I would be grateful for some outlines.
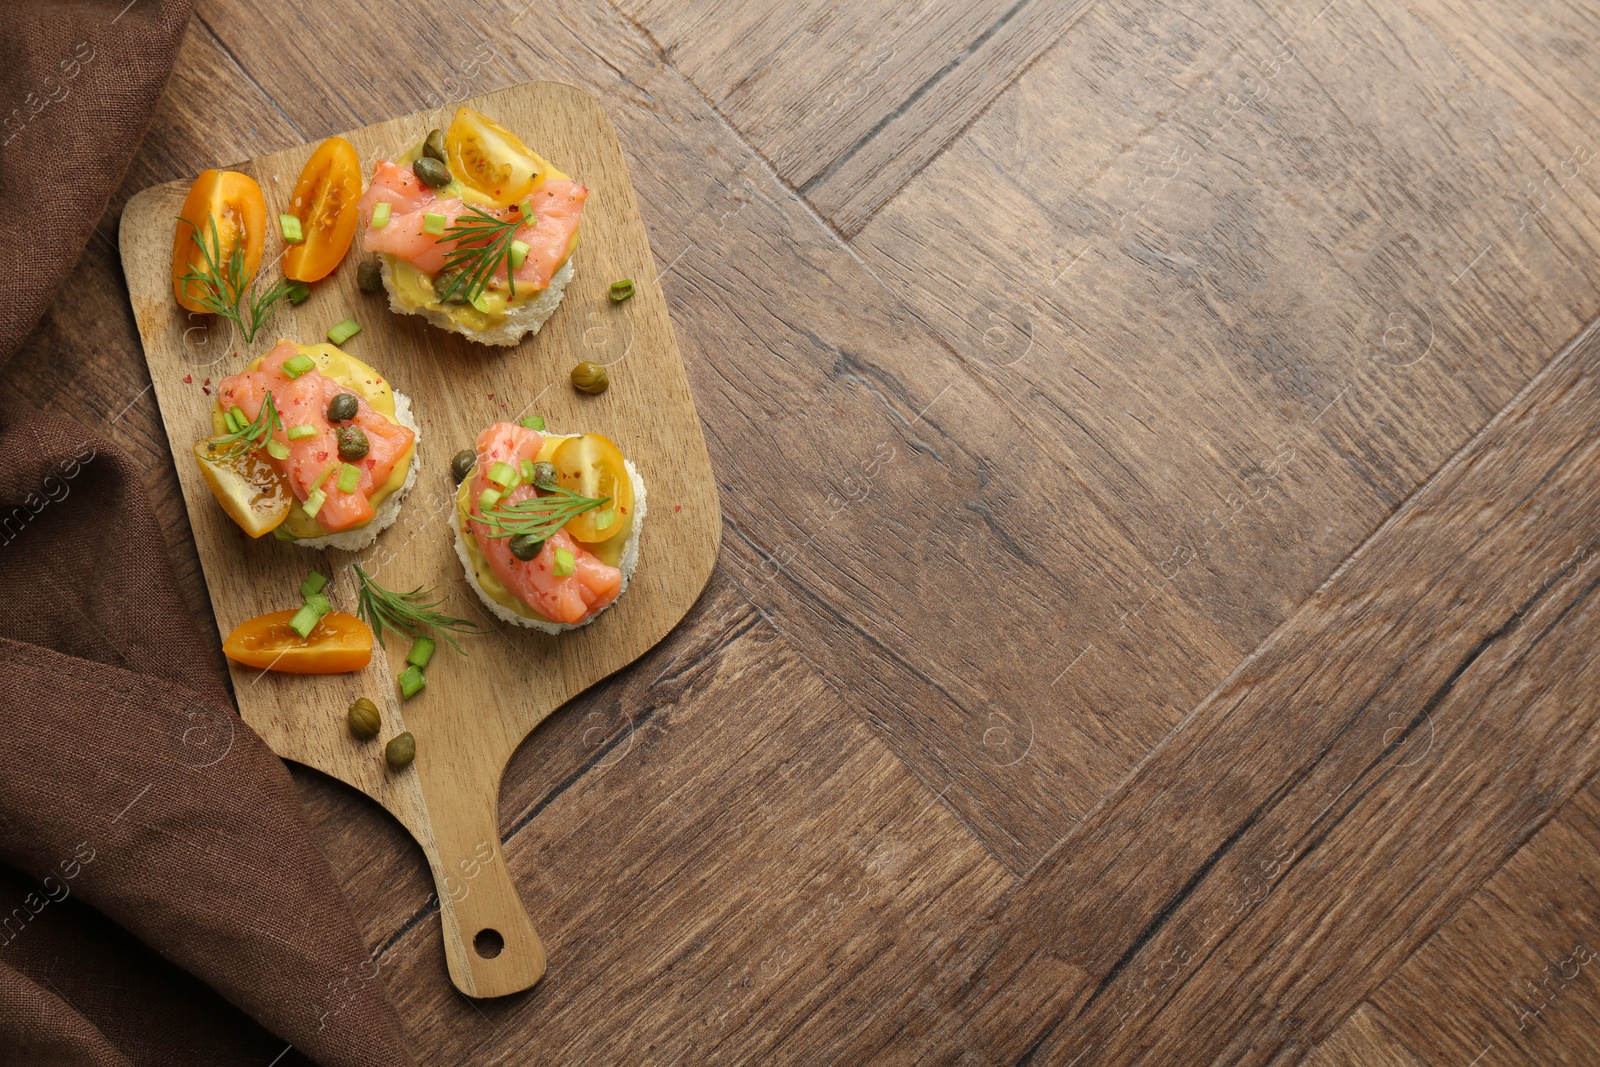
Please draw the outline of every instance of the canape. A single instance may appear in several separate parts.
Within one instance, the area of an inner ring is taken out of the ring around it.
[[[489,610],[500,620],[554,634],[586,625],[622,596],[638,564],[641,527],[647,510],[645,485],[633,463],[625,458],[612,441],[599,434],[563,435],[502,421],[486,428],[477,439],[473,464],[462,479],[451,519],[452,535],[468,581]]]
[[[536,333],[554,312],[573,276],[573,257],[587,190],[523,144],[513,133],[470,108],[459,109],[447,132],[435,130],[396,161],[380,160],[360,204],[364,251],[378,254],[383,284],[395,313],[420,315],[439,327],[488,345],[515,345],[527,334]]]
[[[243,371],[220,380],[211,414],[213,435],[195,444],[195,456],[216,498],[245,533],[257,538],[269,532],[308,548],[359,549],[373,543],[379,532],[394,522],[417,473],[416,443],[419,433],[408,398],[393,389],[378,371],[331,344],[305,345],[283,340]]]

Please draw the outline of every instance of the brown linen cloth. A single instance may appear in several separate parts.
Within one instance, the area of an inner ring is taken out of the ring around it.
[[[235,715],[200,634],[177,593],[159,531],[131,461],[74,423],[46,418],[0,398],[0,1065],[254,1064],[405,1065],[401,1027],[325,859],[313,843],[285,767]],[[16,350],[83,249],[149,122],[188,19],[189,0],[6,2],[0,64],[0,161],[0,365]],[[141,359],[131,337],[126,359]]]

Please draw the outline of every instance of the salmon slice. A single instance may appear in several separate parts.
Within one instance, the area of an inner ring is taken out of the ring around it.
[[[476,541],[498,579],[518,599],[547,619],[564,623],[580,623],[612,602],[621,591],[622,571],[601,561],[562,530],[551,536],[531,561],[518,560],[510,551],[508,538],[493,538],[487,524],[473,520],[469,524]],[[501,422],[486,428],[477,439],[477,465],[471,487],[472,515],[482,514],[476,502],[484,489],[493,487],[486,476],[494,462],[505,462],[514,466],[537,457],[543,445],[541,434],[516,424]],[[574,574],[562,578],[554,574],[556,549],[564,549],[574,556]],[[532,486],[519,486],[501,499],[508,504],[536,495]]]
[[[360,205],[365,251],[390,253],[431,275],[443,270],[448,254],[457,248],[457,242],[423,232],[426,214],[444,215],[446,231],[473,208],[454,197],[442,198],[420,182],[410,167],[380,160]],[[588,191],[584,186],[569,179],[547,177],[528,198],[534,212],[532,223],[518,226],[514,237],[530,246],[526,258],[514,274],[517,286],[531,291],[545,289],[569,256]],[[373,208],[382,201],[391,204],[390,220],[383,227],[374,229],[370,223]],[[483,208],[489,214],[506,221],[521,214],[513,209]],[[507,275],[503,264],[494,276],[498,286],[504,289]]]
[[[251,421],[258,416],[266,394],[270,390],[284,426],[272,436],[289,448],[287,461],[260,454],[285,476],[296,497],[303,503],[318,486],[323,489],[326,499],[316,516],[317,524],[330,533],[350,529],[370,521],[375,513],[369,498],[390,476],[415,439],[412,430],[392,423],[357,393],[358,411],[351,424],[361,427],[370,445],[367,455],[350,463],[360,472],[357,487],[347,494],[336,484],[345,462],[338,455],[334,428],[327,418],[328,403],[341,392],[352,392],[315,369],[292,379],[282,371],[283,364],[300,351],[292,342],[284,341],[263,356],[258,370],[249,370],[221,379],[217,395],[224,408],[239,407]],[[291,441],[286,434],[288,427],[311,425],[314,434]]]

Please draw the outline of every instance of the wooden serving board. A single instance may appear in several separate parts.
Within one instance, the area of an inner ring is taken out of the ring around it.
[[[356,285],[360,237],[342,265],[299,307],[284,306],[248,347],[226,322],[182,311],[173,298],[169,267],[175,223],[188,183],[147,188],[128,204],[121,223],[122,262],[145,353],[176,463],[219,629],[225,635],[251,615],[298,606],[300,581],[314,567],[332,576],[328,591],[337,610],[355,611],[355,561],[390,590],[437,587],[447,612],[493,629],[462,640],[465,658],[439,643],[422,694],[401,704],[395,681],[409,642],[393,639],[361,674],[298,677],[230,665],[241,715],[276,752],[335,777],[375,799],[407,828],[423,848],[437,885],[448,966],[455,985],[469,996],[492,997],[527,989],[544,974],[545,952],[506,870],[496,812],[502,772],[513,752],[538,724],[573,696],[637,658],[665,636],[690,608],[710,576],[718,546],[721,519],[707,452],[617,135],[596,100],[574,87],[533,82],[465,101],[519,134],[528,145],[589,188],[574,281],[543,331],[513,349],[483,346],[388,310],[386,297],[363,294]],[[412,400],[420,428],[418,479],[396,522],[362,552],[313,551],[271,538],[248,540],[219,509],[192,459],[192,443],[210,433],[211,388],[283,337],[313,344],[349,315],[363,327],[343,348],[376,368]],[[455,495],[449,462],[487,423],[543,414],[551,432],[604,432],[636,463],[649,491],[639,567],[625,596],[589,626],[554,637],[504,624],[487,614],[463,579],[449,529]],[[343,134],[360,153],[367,178],[377,158],[395,158],[435,127],[447,127],[452,110],[421,113]],[[313,146],[308,143],[236,167],[262,184],[270,220],[282,209]],[[385,721],[379,739],[359,742],[346,729],[346,708],[359,695],[377,701]],[[598,398],[577,393],[568,383],[569,368],[585,358],[608,366],[612,385]],[[404,729],[414,733],[418,756],[405,771],[390,771],[383,758],[383,743]],[[261,281],[274,281],[282,246],[271,224]],[[620,305],[607,299],[610,281],[634,278],[638,293]]]

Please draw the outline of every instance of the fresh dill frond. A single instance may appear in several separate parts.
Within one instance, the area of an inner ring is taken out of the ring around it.
[[[458,653],[465,655],[452,634],[486,633],[468,620],[448,616],[435,610],[443,603],[443,598],[428,600],[435,590],[418,587],[408,592],[396,592],[386,589],[369,576],[359,564],[352,564],[359,581],[357,614],[370,626],[380,645],[385,645],[385,630],[390,629],[414,639],[423,635],[422,631],[431,631],[450,644]]]

